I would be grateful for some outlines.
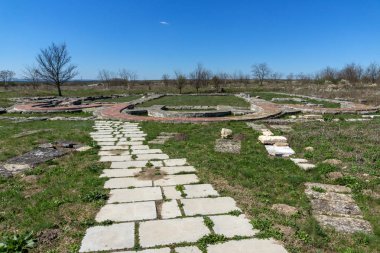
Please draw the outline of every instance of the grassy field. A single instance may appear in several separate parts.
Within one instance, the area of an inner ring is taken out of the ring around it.
[[[307,102],[310,103],[316,104],[320,104],[327,108],[339,108],[341,104],[332,102],[318,100],[314,99],[298,97],[299,96],[294,96],[282,94],[275,93],[269,92],[254,92],[250,94],[253,96],[259,96],[263,99],[270,101],[274,98],[301,98]],[[304,104],[296,101],[292,101],[288,100],[290,101],[273,101],[274,103],[285,104]]]
[[[122,97],[106,99],[97,100],[100,102],[113,102],[118,103],[129,102],[133,100],[135,100],[141,98],[141,96],[137,95],[130,95],[132,96]]]
[[[33,232],[32,238],[45,238],[42,243],[38,243],[32,252],[77,252],[83,235],[87,227],[94,223],[94,217],[99,208],[104,204],[103,180],[98,178],[103,165],[98,163],[97,148],[86,152],[70,154],[64,157],[43,164],[28,172],[23,176],[17,176],[11,179],[0,178],[0,242],[2,237],[13,234],[24,235],[29,232]],[[61,140],[69,140],[76,141],[86,144],[93,144],[88,135],[91,128],[92,122],[67,122],[63,121],[55,122],[33,122],[16,124],[0,120],[0,160],[2,161],[30,150],[40,143]],[[26,131],[44,129],[50,131],[29,135],[18,139],[13,136]],[[53,230],[57,237],[49,242],[45,237],[52,236]]]
[[[175,132],[184,133],[188,139],[184,141],[170,141],[165,144],[162,149],[173,158],[186,157],[190,163],[199,170],[199,175],[202,181],[212,183],[218,191],[237,200],[238,204],[251,219],[254,226],[261,230],[260,237],[273,237],[283,241],[290,252],[376,252],[380,251],[379,201],[362,195],[357,190],[355,196],[366,217],[374,226],[374,235],[357,234],[349,236],[329,230],[322,229],[311,215],[311,206],[304,193],[304,182],[337,183],[347,185],[353,188],[357,187],[352,182],[362,182],[353,175],[338,182],[331,182],[324,176],[328,172],[340,169],[329,165],[318,165],[316,169],[306,172],[301,170],[289,160],[278,158],[269,158],[262,144],[258,143],[257,138],[259,134],[250,129],[243,123],[222,123],[202,125],[186,124],[173,124],[143,123],[143,128],[148,134],[148,139],[153,139],[161,132]],[[309,128],[301,125],[295,126],[295,130],[290,139],[290,143],[301,154],[305,145],[313,144],[317,152],[330,154],[323,157],[315,157],[315,162],[321,162],[320,158],[332,157],[332,151],[326,150],[326,141],[318,142],[316,133],[320,133],[322,128],[328,128],[332,137],[337,132],[341,131],[343,126],[339,123],[322,123],[312,128],[315,132],[308,135]],[[230,128],[236,133],[243,134],[245,138],[242,144],[242,151],[240,155],[218,153],[214,151],[214,144],[222,127]],[[374,173],[378,167],[379,142],[375,138],[366,138],[365,141],[357,139],[357,146],[362,148],[355,150],[356,156],[362,155],[367,162],[369,167],[363,171]],[[349,135],[355,135],[354,131],[346,131],[347,136],[336,140],[328,145],[332,147],[339,146],[343,147],[342,153],[337,153],[333,158],[351,157],[350,151],[343,148],[351,146],[352,140]],[[298,215],[290,217],[283,216],[270,209],[275,203],[285,203],[296,207],[300,210]],[[371,129],[379,129],[380,121],[375,121],[370,125],[351,123],[346,127],[354,126],[365,131]],[[378,179],[362,185],[371,188],[379,184]],[[311,158],[306,153],[304,157]],[[351,174],[350,170],[347,175]]]
[[[202,96],[184,95],[179,96],[167,96],[157,99],[146,102],[138,106],[144,107],[148,107],[154,105],[180,106],[183,105],[193,106],[197,105],[202,106],[214,106],[221,105],[232,106],[245,107],[249,107],[249,103],[240,98],[233,96]]]

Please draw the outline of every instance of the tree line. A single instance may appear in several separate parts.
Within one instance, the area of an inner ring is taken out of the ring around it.
[[[181,94],[186,85],[192,86],[197,92],[204,87],[212,88],[217,92],[223,92],[223,87],[229,84],[241,84],[247,87],[254,82],[261,86],[266,83],[291,82],[295,81],[303,83],[332,83],[330,84],[345,83],[355,84],[362,83],[375,83],[380,81],[380,66],[374,62],[365,67],[355,63],[347,64],[343,68],[339,69],[327,67],[313,74],[306,74],[302,73],[296,74],[291,73],[285,76],[278,72],[273,71],[267,63],[260,63],[252,65],[251,69],[251,73],[236,72],[231,74],[224,72],[214,73],[198,62],[194,70],[187,74],[177,70],[171,75],[167,73],[163,74],[160,82],[166,88],[173,84]],[[36,65],[31,67],[26,67],[23,75],[34,87],[41,83],[52,84],[56,86],[59,96],[62,96],[62,85],[77,76],[77,66],[71,63],[71,57],[68,51],[66,44],[57,44],[53,43],[49,47],[40,50],[36,58]],[[138,77],[136,72],[124,68],[115,73],[104,69],[99,71],[98,76],[98,80],[108,87],[114,85],[121,85],[131,89],[133,84],[137,81]],[[3,83],[4,87],[7,88],[15,75],[15,72],[8,70],[0,70],[0,79]],[[147,86],[150,91],[154,81],[146,80],[142,83]]]

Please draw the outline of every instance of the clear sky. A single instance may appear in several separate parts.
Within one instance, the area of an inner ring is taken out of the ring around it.
[[[0,69],[13,69],[20,78],[25,65],[32,65],[39,50],[48,46],[53,42],[59,43],[63,42],[67,43],[73,62],[78,66],[79,78],[96,78],[99,69],[108,69],[116,72],[121,68],[126,68],[137,72],[139,78],[161,78],[163,73],[172,74],[174,70],[180,70],[188,74],[198,62],[215,72],[222,71],[233,72],[239,70],[249,74],[252,63],[267,62],[273,70],[283,73],[315,72],[325,66],[341,67],[347,63],[355,62],[366,65],[374,61],[380,62],[380,0],[190,0],[0,0]]]

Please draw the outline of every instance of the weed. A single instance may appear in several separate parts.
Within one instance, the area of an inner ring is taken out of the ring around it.
[[[33,237],[33,233],[31,232],[29,233],[19,234],[9,235],[5,235],[0,243],[0,252],[9,253],[14,253],[12,252],[21,253],[25,253],[29,251],[27,250],[34,248],[36,244],[36,240]]]
[[[207,245],[212,244],[221,243],[219,242],[224,242],[228,239],[223,235],[215,234],[210,234],[203,237],[197,241],[198,247],[204,252],[206,251],[207,247]]]
[[[102,200],[107,200],[109,198],[108,194],[98,191],[93,191],[83,196],[82,199],[85,202],[92,202]]]
[[[213,230],[213,228],[215,224],[214,223],[209,217],[205,216],[206,217],[203,217],[204,223],[212,232]]]
[[[314,191],[321,193],[325,193],[326,191],[326,190],[318,186],[312,186],[311,190],[312,189]]]

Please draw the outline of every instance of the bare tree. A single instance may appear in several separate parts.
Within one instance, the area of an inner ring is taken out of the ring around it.
[[[170,78],[169,74],[163,74],[162,77],[162,81],[164,84],[165,88],[168,88],[170,80]]]
[[[106,85],[106,86],[108,89],[111,84],[112,80],[114,79],[114,75],[111,71],[103,69],[98,72],[98,79],[101,80],[104,85]]]
[[[0,78],[3,82],[5,90],[6,89],[8,88],[8,83],[12,80],[15,75],[15,72],[14,72],[10,70],[3,70],[1,71],[0,72]]]
[[[363,73],[363,69],[361,66],[354,63],[350,63],[352,64],[347,64],[340,72],[340,78],[347,80],[351,83],[353,84],[358,82],[361,80]]]
[[[336,82],[336,81],[338,78],[338,72],[337,70],[333,68],[328,66],[329,67],[327,67],[321,71],[320,72],[318,75],[319,75],[319,79],[323,80],[324,81]]]
[[[58,91],[58,95],[62,97],[61,85],[75,77],[79,73],[75,70],[78,68],[74,65],[70,64],[71,60],[71,56],[70,56],[65,43],[58,45],[52,43],[49,47],[45,49],[41,49],[40,53],[36,58],[38,65],[37,69],[39,77],[46,82],[56,85]]]
[[[282,74],[278,72],[273,72],[270,76],[271,80],[275,83],[277,84],[280,80],[282,78]]]
[[[260,85],[263,85],[264,80],[270,75],[271,71],[271,70],[267,64],[265,63],[259,63],[261,64],[256,64],[252,66],[252,71],[253,77],[257,79],[259,81]]]
[[[33,89],[36,89],[38,84],[40,83],[40,79],[38,69],[36,67],[32,66],[26,66],[23,75],[26,80],[32,84]]]
[[[203,87],[207,86],[207,84],[211,74],[210,71],[209,71],[203,67],[203,65],[199,63],[196,68],[190,75],[192,83],[198,94],[200,88]]]
[[[220,92],[221,80],[219,76],[218,75],[214,75],[211,80],[211,83],[213,87],[216,91],[216,92]]]
[[[180,95],[182,92],[182,90],[186,83],[186,76],[180,72],[179,71],[175,71],[175,74],[176,80],[175,80],[177,88],[178,88]]]
[[[224,88],[226,86],[229,81],[229,80],[231,77],[228,73],[224,72],[222,72],[218,74],[218,76],[223,84]]]
[[[123,82],[124,86],[125,84],[127,85],[127,89],[130,90],[131,88],[131,77],[133,72],[129,71],[126,69],[123,69],[119,70],[119,77]]]
[[[364,76],[365,76],[365,79],[372,83],[376,83],[377,81],[380,77],[380,68],[378,64],[374,62],[373,62],[366,68]]]
[[[289,84],[294,80],[294,74],[293,73],[289,73],[286,77],[288,85]]]

